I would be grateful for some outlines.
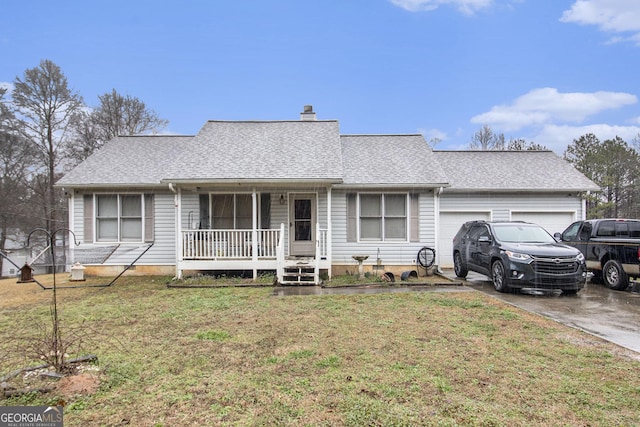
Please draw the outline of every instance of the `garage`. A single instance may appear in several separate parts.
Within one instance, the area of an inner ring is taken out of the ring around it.
[[[449,212],[445,211],[440,213],[440,221],[438,245],[439,253],[437,253],[439,266],[445,268],[449,268],[453,267],[453,258],[452,254],[453,250],[452,240],[462,224],[468,221],[479,220],[485,220],[489,221],[491,218],[491,213],[488,211]]]
[[[539,211],[533,212],[529,211],[529,212],[524,211],[520,212],[512,211],[511,215],[512,221],[523,221],[535,223],[543,227],[552,235],[557,232],[563,232],[567,226],[576,221],[576,212],[570,211],[560,211],[552,212],[554,211],[540,212]]]

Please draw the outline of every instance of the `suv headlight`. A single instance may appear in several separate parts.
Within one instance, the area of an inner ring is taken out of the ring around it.
[[[576,259],[581,263],[583,263],[585,260],[584,254],[580,253],[576,256]]]
[[[519,262],[523,262],[527,263],[532,261],[532,257],[531,256],[527,254],[514,252],[506,250],[505,253],[509,258],[511,260]]]

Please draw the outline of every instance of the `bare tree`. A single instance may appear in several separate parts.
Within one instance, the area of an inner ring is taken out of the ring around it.
[[[513,139],[513,138],[509,140],[506,149],[510,151],[535,151],[548,150],[548,148],[540,144],[534,142],[528,141],[522,138]]]
[[[469,148],[473,150],[501,150],[516,151],[539,150],[547,150],[547,148],[542,145],[532,142],[527,141],[523,138],[510,138],[507,143],[504,133],[495,133],[486,123],[482,128],[475,132],[469,145]]]
[[[100,105],[90,112],[83,112],[76,117],[76,141],[69,155],[76,161],[82,161],[109,140],[118,136],[142,134],[148,132],[156,133],[166,127],[168,121],[159,117],[154,111],[148,108],[144,102],[137,98],[128,95],[123,96],[114,89],[110,92],[99,96]]]
[[[475,132],[473,136],[469,145],[469,148],[472,149],[489,150],[491,146],[494,136],[494,134],[492,130],[489,126],[485,124],[482,128]]]
[[[486,123],[482,128],[475,132],[468,147],[473,150],[504,150],[505,146],[505,139],[504,134],[496,134]]]
[[[20,229],[27,225],[29,216],[26,207],[28,196],[25,183],[28,168],[32,159],[27,145],[18,132],[16,126],[16,119],[4,97],[7,90],[0,88],[0,201],[0,250],[5,251],[7,240],[11,238],[16,239]],[[0,256],[0,273],[2,270],[3,260]]]
[[[49,60],[42,60],[38,67],[26,70],[22,79],[16,78],[14,83],[15,87],[12,96],[19,117],[22,121],[23,136],[29,141],[39,164],[40,174],[47,182],[40,182],[44,189],[42,205],[45,229],[50,231],[56,229],[59,221],[64,221],[64,216],[57,212],[57,197],[54,185],[57,170],[63,159],[63,152],[69,142],[70,127],[74,124],[72,119],[83,106],[83,101],[81,96],[70,89],[66,77],[58,66]]]

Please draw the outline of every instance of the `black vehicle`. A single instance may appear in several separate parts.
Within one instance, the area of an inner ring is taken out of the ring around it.
[[[555,233],[556,239],[581,251],[586,259],[587,268],[592,272],[596,281],[601,281],[608,287],[615,290],[625,290],[629,285],[631,279],[637,281],[640,277],[640,220],[634,219],[611,219],[607,218],[573,222],[563,233]]]
[[[513,289],[531,288],[542,289],[559,289],[568,294],[574,294],[584,287],[586,276],[586,268],[585,259],[581,252],[575,248],[559,243],[543,228],[535,224],[523,222],[500,222],[473,221],[463,224],[453,240],[453,254],[455,274],[461,278],[465,278],[470,270],[490,277],[497,292],[507,292]]]

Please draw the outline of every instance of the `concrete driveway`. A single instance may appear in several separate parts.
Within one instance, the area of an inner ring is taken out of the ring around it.
[[[502,294],[495,291],[492,284],[486,276],[470,272],[464,284],[492,296],[525,310],[545,316],[567,325],[584,331],[636,352],[640,355],[640,293],[627,291],[614,291],[607,288],[602,285],[588,282],[585,287],[576,295],[563,295],[559,292],[524,292],[512,294]],[[452,270],[444,270],[445,277],[456,278]]]

